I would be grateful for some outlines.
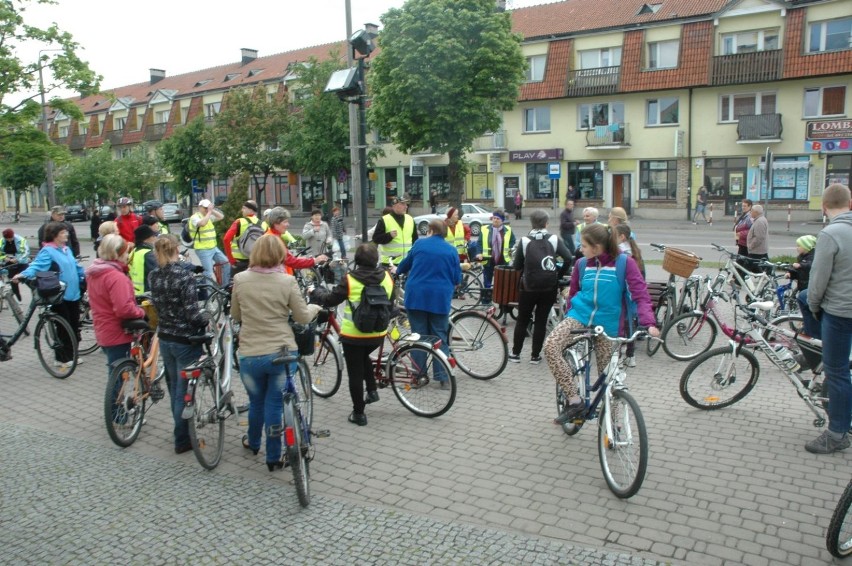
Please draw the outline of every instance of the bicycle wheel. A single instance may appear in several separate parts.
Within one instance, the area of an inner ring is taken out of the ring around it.
[[[287,395],[284,400],[283,413],[285,432],[285,442],[288,462],[293,474],[297,494],[301,507],[309,506],[311,496],[310,489],[310,480],[309,463],[307,457],[307,451],[302,449],[304,438],[300,412],[291,395]]]
[[[5,297],[0,298],[0,308],[1,311],[3,306],[7,306],[12,313],[14,319],[19,326],[24,320],[24,312],[18,301],[12,294],[10,289]]]
[[[81,355],[87,355],[97,351],[100,347],[96,340],[94,332],[94,327],[89,304],[88,298],[84,296],[80,303],[80,339],[78,342],[78,353]]]
[[[308,431],[311,429],[313,412],[312,407],[312,375],[308,365],[304,359],[300,357],[297,367],[297,375],[294,379],[299,395],[300,411]]]
[[[34,344],[40,363],[47,372],[54,377],[64,379],[70,376],[74,371],[77,365],[77,341],[74,333],[69,323],[60,316],[52,313],[44,315],[40,318],[35,330]],[[60,351],[70,346],[71,360],[66,362],[60,362],[56,360],[56,356]]]
[[[803,332],[803,318],[801,314],[787,314],[774,318],[769,322],[773,325],[797,333]],[[767,329],[763,333],[763,337],[768,341],[781,344],[797,353],[800,349],[795,339],[772,331]]]
[[[588,343],[584,340],[581,341],[564,350],[563,357],[571,368],[577,387],[578,395],[584,400],[586,395],[585,386],[585,377],[582,360],[585,356],[585,350]],[[568,399],[561,386],[557,383],[556,386],[556,394],[557,414],[562,414],[568,404]],[[567,436],[572,436],[578,433],[583,426],[583,422],[568,422],[561,425],[563,431]]]
[[[850,506],[852,506],[852,481],[850,481],[840,498],[832,516],[826,535],[826,544],[827,548],[832,555],[839,558],[843,558],[852,554],[852,517],[849,516]]]
[[[218,406],[217,392],[214,380],[218,377],[214,371],[206,370],[199,380],[193,398],[194,411],[191,417],[187,419],[190,439],[194,454],[201,466],[208,470],[214,469],[219,463],[224,447],[225,419],[221,416]]]
[[[311,388],[316,395],[323,398],[328,398],[334,395],[338,390],[342,382],[343,361],[337,346],[337,342],[327,335],[323,337],[320,333],[315,338],[314,354],[310,360]]]
[[[654,311],[657,328],[664,328],[669,321],[672,315],[669,310],[669,304],[668,299],[663,298]],[[661,345],[661,341],[646,339],[646,343],[647,353],[649,357],[654,355],[659,349]]]
[[[598,440],[598,451],[601,468],[606,482],[611,491],[619,498],[628,498],[636,494],[644,481],[648,459],[648,438],[643,416],[635,399],[626,390],[616,390],[612,392],[609,412],[604,406],[599,417]]]
[[[495,320],[480,312],[467,310],[460,312],[450,317],[448,336],[450,351],[460,369],[468,375],[476,379],[486,380],[491,379],[502,373],[508,363],[508,350],[507,339],[500,326]]]
[[[136,378],[139,367],[137,361],[128,359],[115,366],[110,373],[105,391],[104,404],[104,415],[107,432],[114,443],[121,447],[129,447],[137,438],[142,428],[146,404],[140,385],[140,381]]]
[[[462,282],[458,289],[458,298],[456,299],[466,304],[474,304],[480,302],[482,295],[482,281],[480,276],[472,272],[468,271],[463,273],[463,277]]]
[[[690,312],[676,317],[668,323],[662,331],[662,343],[665,353],[670,357],[676,360],[683,361],[691,360],[710,349],[714,343],[717,333],[716,324],[710,317],[706,317],[703,313]]]
[[[759,374],[759,364],[753,353],[743,348],[735,357],[729,346],[711,350],[700,355],[691,362],[682,375],[680,382],[680,394],[690,406],[705,410],[714,410],[729,406],[744,398],[755,387]]]
[[[392,353],[387,362],[386,375],[391,382],[394,393],[402,404],[415,415],[427,417],[437,417],[449,410],[455,400],[456,392],[456,381],[448,364],[428,346],[416,343],[403,346]],[[446,387],[435,378],[436,373],[446,375]]]

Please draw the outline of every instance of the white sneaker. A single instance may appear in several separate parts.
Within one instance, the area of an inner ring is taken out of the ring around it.
[[[625,360],[625,365],[628,367],[636,367],[636,360],[635,356],[627,356]]]
[[[84,359],[82,358],[78,358],[76,362],[76,363],[78,366],[83,364],[84,363]]]

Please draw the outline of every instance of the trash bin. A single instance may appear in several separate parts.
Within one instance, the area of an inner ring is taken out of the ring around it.
[[[498,266],[494,268],[493,289],[493,294],[492,301],[497,304],[502,306],[512,304],[517,304],[519,297],[519,285],[522,272],[509,266]]]

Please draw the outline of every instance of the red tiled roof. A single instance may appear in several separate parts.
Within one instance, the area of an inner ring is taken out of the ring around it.
[[[804,54],[800,46],[804,45],[803,36],[805,32],[805,18],[806,12],[804,8],[788,10],[784,54],[783,77],[785,79],[840,73],[849,73],[852,68],[852,50],[837,51],[822,53]]]
[[[513,10],[511,14],[513,31],[522,34],[525,39],[538,38],[600,29],[617,28],[634,24],[646,24],[713,14],[722,8],[732,0],[567,0],[563,1]],[[661,6],[656,13],[637,15],[645,4]]]
[[[626,92],[678,88],[708,84],[713,37],[713,26],[711,20],[684,24],[681,29],[680,60],[678,67],[673,69],[649,70],[643,69],[644,63],[643,58],[644,30],[629,31],[625,33],[621,70],[621,91]]]
[[[572,44],[572,40],[549,41],[546,67],[544,78],[541,82],[529,82],[520,86],[519,101],[548,99],[557,98],[565,96],[566,83]]]

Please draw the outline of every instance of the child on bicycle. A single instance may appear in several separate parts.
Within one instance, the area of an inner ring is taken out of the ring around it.
[[[585,410],[584,400],[580,398],[571,367],[562,355],[563,350],[577,340],[578,336],[571,331],[585,327],[602,326],[607,335],[616,336],[624,324],[622,313],[624,308],[625,290],[629,291],[631,299],[637,303],[639,322],[649,328],[649,334],[655,337],[659,336],[649,294],[645,282],[635,261],[625,255],[625,282],[618,281],[617,274],[620,254],[616,231],[606,225],[592,224],[584,229],[581,236],[581,251],[587,262],[580,281],[580,269],[575,268],[572,274],[569,292],[569,309],[564,320],[549,334],[544,346],[544,354],[551,372],[558,384],[564,390],[569,402],[562,413],[554,420],[554,424],[563,424],[570,421]],[[598,370],[602,371],[612,356],[611,343],[602,336],[597,336],[594,345]]]
[[[785,276],[791,280],[797,282],[797,292],[803,291],[808,288],[811,268],[815,252],[816,237],[812,235],[800,236],[796,241],[796,246],[798,254],[796,261],[792,265],[793,269],[787,271]]]

